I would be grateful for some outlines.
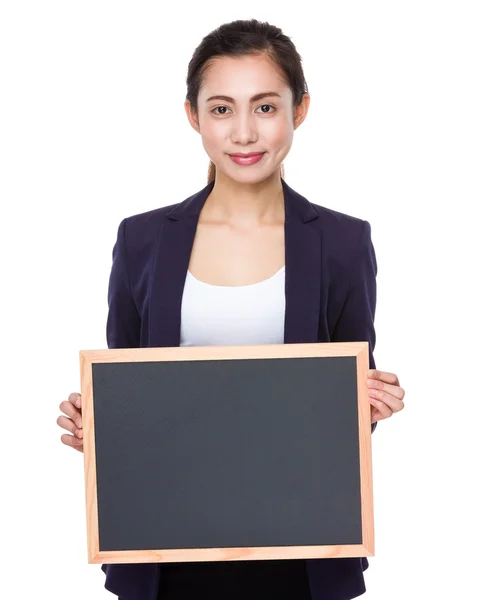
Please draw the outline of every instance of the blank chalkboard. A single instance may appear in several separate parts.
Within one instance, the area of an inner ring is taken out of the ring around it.
[[[367,392],[368,342],[120,349],[80,351],[88,546],[89,562],[109,563],[369,556],[374,555],[370,409]]]

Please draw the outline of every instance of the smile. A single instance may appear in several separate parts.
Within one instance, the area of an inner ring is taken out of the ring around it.
[[[236,163],[240,165],[249,165],[254,164],[260,161],[264,155],[266,153],[260,153],[262,154],[257,154],[245,157],[229,155],[232,160]]]

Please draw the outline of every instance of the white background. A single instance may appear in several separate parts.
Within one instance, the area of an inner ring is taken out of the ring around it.
[[[224,22],[253,17],[275,24],[291,37],[301,54],[311,97],[309,116],[297,131],[284,167],[286,183],[313,202],[369,220],[378,262],[377,342],[374,354],[379,369],[396,373],[406,392],[406,410],[379,424],[373,438],[376,551],[365,574],[368,600],[391,600],[481,597],[479,573],[480,386],[479,221],[481,148],[480,29],[479,3],[466,1],[324,2],[314,4],[242,3],[80,2],[3,2],[0,11],[0,93],[2,325],[2,598],[93,599],[115,597],[103,588],[105,577],[99,566],[87,564],[83,455],[60,443],[59,404],[73,391],[80,391],[78,350],[106,347],[107,285],[117,228],[123,217],[183,200],[205,186],[208,161],[199,136],[188,124],[183,105],[188,61],[202,37]]]

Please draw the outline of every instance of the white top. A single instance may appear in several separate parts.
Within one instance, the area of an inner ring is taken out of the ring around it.
[[[188,270],[183,293],[181,312],[181,329],[180,346],[233,345],[266,344],[275,344],[284,343],[285,295],[285,265],[279,271],[269,278],[257,283],[243,286],[219,286],[200,281]]]

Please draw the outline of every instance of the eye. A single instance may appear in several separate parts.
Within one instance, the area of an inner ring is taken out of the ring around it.
[[[275,111],[275,107],[272,105],[268,104],[264,104],[259,107],[259,108],[268,107],[274,108]],[[263,114],[270,114],[267,112],[263,112]]]
[[[213,112],[216,111],[218,109],[223,108],[227,109],[227,107],[223,106],[219,106],[221,107],[217,107],[210,111],[210,112],[216,114],[220,114],[218,113]],[[219,113],[222,114],[226,114],[224,113]]]
[[[219,109],[225,109],[230,110],[228,107],[224,106],[215,107],[215,108],[209,112],[219,115],[220,114],[227,114],[224,112],[218,113],[214,112]],[[269,104],[264,104],[258,108],[269,107],[274,109],[274,111],[276,110],[274,106]],[[263,114],[268,114],[273,111],[265,112],[263,110]]]

